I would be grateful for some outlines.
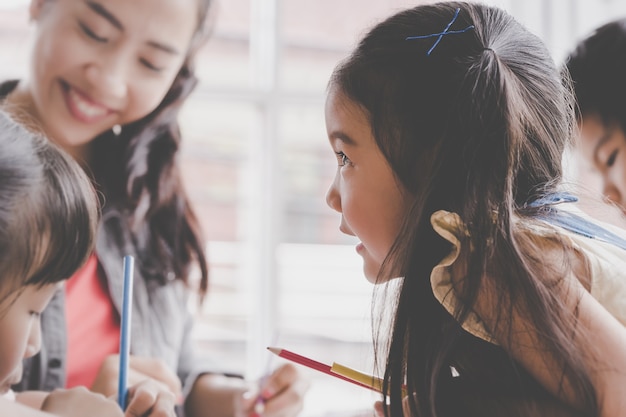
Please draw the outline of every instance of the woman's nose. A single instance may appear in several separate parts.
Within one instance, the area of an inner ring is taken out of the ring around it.
[[[103,92],[103,96],[110,97],[117,99],[125,97],[127,93],[127,77],[125,65],[122,58],[112,59],[107,59],[103,57],[100,61],[92,64],[86,69],[86,78],[94,88]]]

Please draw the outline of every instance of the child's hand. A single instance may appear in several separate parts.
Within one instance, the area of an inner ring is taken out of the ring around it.
[[[176,397],[168,387],[157,381],[150,379],[130,387],[128,391],[128,396],[129,400],[124,417],[175,417],[175,413]]]
[[[59,389],[50,393],[42,403],[41,410],[48,412],[60,417],[124,417],[124,414],[118,405],[114,400],[107,398],[101,394],[91,392],[83,387],[68,389]]]
[[[377,417],[385,417],[384,411],[383,410],[382,401],[376,401],[374,405],[375,415]],[[408,396],[403,398],[403,416],[406,417],[410,417],[411,415],[408,401],[409,397]]]
[[[308,388],[309,384],[302,376],[292,364],[285,364],[275,370],[264,382],[260,389],[261,400],[259,400],[258,391],[254,390],[244,395],[241,405],[235,407],[240,415],[247,416],[280,417],[289,417],[296,416],[301,410],[303,406],[303,398]]]
[[[162,360],[151,358],[135,356],[130,356],[129,360],[128,379],[128,385],[133,386],[150,379],[158,381],[170,390],[176,398],[182,397],[182,389],[180,381],[176,374],[168,368]],[[98,372],[96,379],[90,389],[95,392],[98,392],[108,397],[117,395],[117,391],[119,376],[119,355],[109,355],[103,362]]]

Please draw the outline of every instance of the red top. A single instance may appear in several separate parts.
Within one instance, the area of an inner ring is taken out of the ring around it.
[[[67,378],[66,387],[85,386],[90,388],[96,377],[102,361],[109,355],[119,353],[120,321],[119,315],[116,311],[109,295],[104,275],[98,265],[97,257],[94,252],[84,266],[75,273],[67,282],[65,287],[66,295],[65,305],[67,324],[68,345],[67,354]]]

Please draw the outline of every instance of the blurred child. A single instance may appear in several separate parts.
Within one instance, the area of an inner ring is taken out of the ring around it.
[[[377,336],[385,342],[384,392],[389,394],[377,406],[380,413],[393,416],[452,416],[619,415],[626,407],[626,329],[626,251],[626,239],[597,225],[574,208],[575,198],[563,192],[560,160],[575,124],[570,95],[545,45],[503,10],[474,3],[446,2],[403,10],[374,27],[360,42],[354,52],[335,69],[330,82],[326,108],[328,138],[338,161],[337,173],[327,195],[328,205],[342,214],[340,230],[361,240],[355,249],[363,258],[365,276],[375,284],[399,280],[394,299],[384,306],[392,313],[391,327],[377,326]],[[403,385],[410,394],[403,398]]]
[[[0,391],[5,401],[15,399],[10,387],[22,379],[22,359],[35,355],[40,350],[40,328],[39,317],[53,295],[67,278],[85,261],[92,249],[98,213],[95,195],[90,182],[80,167],[46,139],[31,133],[13,121],[4,113],[0,111],[0,269],[2,273],[0,280]],[[115,402],[83,389],[76,389],[63,392],[56,392],[45,399],[43,408],[60,416],[84,416],[86,406],[90,415],[124,415]],[[61,403],[54,400],[63,397]],[[17,413],[20,407],[10,413]],[[5,409],[0,402],[0,409]]]
[[[624,102],[626,91],[626,18],[622,18],[607,23],[597,28],[587,37],[581,41],[566,59],[566,68],[571,79],[576,99],[577,120],[580,133],[580,140],[578,145],[581,167],[579,175],[593,193],[602,193],[604,197],[618,206],[621,211],[621,225],[626,224],[626,219],[623,215],[626,211],[626,106]]]
[[[55,391],[49,394],[42,392],[23,392],[15,396],[11,390],[11,385],[18,383],[22,376],[22,360],[39,353],[41,340],[39,317],[56,291],[60,289],[63,281],[72,275],[84,262],[92,251],[98,216],[97,200],[91,182],[77,163],[46,138],[30,132],[15,122],[4,112],[0,112],[0,272],[0,407],[0,414],[15,416],[41,416],[46,414],[11,403],[15,400],[57,415],[67,417],[101,416],[112,417],[125,415],[115,401],[81,388]],[[154,382],[144,382],[131,388],[126,416],[174,415],[174,397],[167,402]]]

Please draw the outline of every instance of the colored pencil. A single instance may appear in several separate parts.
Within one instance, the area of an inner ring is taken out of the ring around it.
[[[372,389],[378,392],[382,392],[383,386],[383,380],[377,377],[361,372],[340,364],[333,362],[330,370],[334,373],[345,377],[351,380],[359,382],[366,385]]]
[[[362,387],[381,392],[380,386],[383,384],[375,385],[375,381],[379,379],[370,375],[369,378],[360,378],[360,380],[333,371],[331,366],[308,358],[303,356],[281,348],[268,347],[268,350],[282,358],[287,359],[299,364],[303,365],[321,372],[346,381]],[[349,375],[354,376],[356,372],[362,375],[367,375],[343,366],[342,372],[346,372],[346,369],[350,369],[351,372],[347,372]]]
[[[130,349],[131,325],[132,299],[134,261],[132,256],[128,255],[124,257],[123,264],[124,281],[123,282],[123,298],[121,315],[120,334],[120,361],[118,389],[118,403],[124,411],[127,405],[128,385],[128,372]]]

